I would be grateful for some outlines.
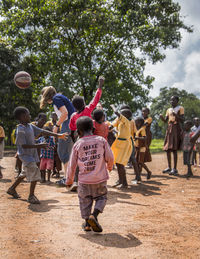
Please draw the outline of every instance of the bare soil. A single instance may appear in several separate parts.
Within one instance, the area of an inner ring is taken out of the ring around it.
[[[130,185],[126,191],[121,191],[111,187],[118,177],[115,169],[111,172],[108,184],[109,193],[107,205],[103,214],[99,215],[99,220],[104,230],[100,235],[93,232],[85,233],[81,228],[82,221],[80,214],[77,193],[71,193],[65,188],[59,188],[53,183],[49,185],[39,184],[36,189],[36,194],[41,201],[41,205],[31,205],[26,201],[29,190],[29,184],[25,182],[18,187],[18,193],[23,197],[18,200],[13,199],[5,193],[15,176],[14,170],[15,158],[7,155],[1,162],[1,166],[5,167],[3,171],[4,178],[0,182],[0,227],[1,231],[0,240],[0,258],[17,258],[21,259],[34,258],[131,258],[200,258],[200,187],[199,183],[200,175],[200,168],[193,168],[194,177],[189,179],[183,178],[182,175],[186,173],[186,167],[182,166],[182,155],[179,154],[178,168],[180,176],[176,177],[162,174],[162,170],[166,167],[166,158],[164,153],[153,155],[153,162],[148,164],[153,173],[152,180],[146,181],[146,175],[142,175],[143,183],[137,186]],[[129,183],[133,180],[132,169],[126,169]]]

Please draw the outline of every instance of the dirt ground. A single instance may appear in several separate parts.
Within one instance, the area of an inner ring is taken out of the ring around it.
[[[26,201],[29,189],[29,184],[23,182],[18,191],[22,198],[17,200],[11,198],[5,193],[15,176],[14,169],[15,158],[6,156],[2,161],[4,179],[0,180],[0,227],[1,231],[0,240],[0,258],[18,258],[22,259],[33,258],[116,258],[200,258],[200,187],[199,183],[200,173],[200,168],[194,168],[194,178],[186,179],[180,176],[186,172],[186,168],[182,166],[182,156],[180,155],[178,168],[180,174],[179,178],[160,173],[166,166],[166,158],[164,153],[153,155],[153,162],[148,164],[153,173],[152,180],[146,181],[146,175],[142,176],[143,180],[142,184],[137,186],[130,186],[128,190],[121,191],[111,187],[117,178],[116,169],[111,172],[108,184],[109,193],[107,205],[103,214],[99,215],[99,220],[104,230],[100,235],[93,232],[85,233],[81,228],[82,221],[80,214],[77,194],[68,192],[65,188],[57,188],[55,184],[47,185],[38,184],[36,194],[41,201],[41,205],[29,205]],[[131,169],[127,169],[129,184],[133,177]]]

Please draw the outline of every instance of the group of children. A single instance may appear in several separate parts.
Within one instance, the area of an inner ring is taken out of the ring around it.
[[[125,167],[128,163],[133,165],[135,176],[131,184],[137,184],[141,182],[141,172],[143,168],[147,173],[147,179],[150,179],[152,174],[145,162],[151,162],[150,146],[152,137],[150,128],[153,119],[149,116],[149,110],[146,106],[142,110],[142,116],[133,120],[131,110],[128,105],[123,105],[116,109],[115,105],[110,105],[117,117],[112,124],[105,119],[105,114],[102,107],[97,108],[101,97],[104,78],[100,76],[99,81],[99,86],[93,99],[87,107],[83,97],[75,95],[72,100],[72,104],[76,111],[70,116],[69,127],[72,133],[63,133],[61,134],[52,132],[54,126],[58,127],[56,123],[56,117],[49,122],[44,121],[42,128],[38,122],[34,125],[30,123],[30,115],[28,109],[23,107],[17,107],[14,112],[14,116],[19,122],[16,132],[17,155],[22,162],[22,169],[18,177],[12,186],[8,189],[7,193],[15,198],[19,198],[16,188],[25,177],[31,182],[28,202],[35,204],[40,203],[34,193],[37,181],[44,181],[47,172],[49,182],[54,163],[55,138],[59,138],[66,139],[71,137],[74,142],[66,172],[65,184],[72,189],[78,188],[78,195],[82,219],[86,219],[82,227],[86,231],[102,232],[102,228],[98,221],[98,215],[103,212],[107,198],[107,181],[109,177],[108,172],[112,170],[115,163],[118,174],[118,179],[114,186],[122,189],[128,187]],[[179,125],[184,119],[184,108],[178,105],[178,97],[174,96],[171,99],[172,108],[168,108],[165,118],[161,115],[160,117],[164,122],[168,122],[168,127],[166,133],[164,149],[167,153],[168,167],[163,173],[177,174],[177,152],[181,143],[181,135],[183,140],[184,163],[188,165],[188,176],[192,176],[191,163],[191,156],[193,149],[193,144],[199,137],[197,122],[192,130],[198,133],[191,134],[192,121],[184,121],[184,133]],[[171,168],[171,151],[174,156],[174,169]],[[115,131],[115,138],[109,138],[109,134],[113,136],[113,131]],[[92,213],[92,206],[95,199],[95,205]],[[199,150],[199,144],[195,147]],[[195,161],[195,155],[193,155],[193,161]],[[199,121],[196,117],[195,121]],[[111,143],[108,139],[112,139]]]

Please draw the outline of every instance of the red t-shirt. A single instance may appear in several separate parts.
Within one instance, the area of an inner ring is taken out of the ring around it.
[[[95,130],[94,131],[94,135],[102,136],[103,137],[107,140],[108,135],[109,131],[109,127],[105,122],[101,123],[101,124],[95,121],[93,121],[94,126]]]
[[[92,112],[95,108],[99,101],[101,97],[102,91],[102,89],[98,88],[95,95],[93,99],[88,106],[86,106],[84,110],[80,113],[75,112],[75,113],[72,114],[69,125],[70,130],[75,131],[77,129],[76,126],[76,122],[79,117],[83,116],[87,116],[91,118],[91,114]]]

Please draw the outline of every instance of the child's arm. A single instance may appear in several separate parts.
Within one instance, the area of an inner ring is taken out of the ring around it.
[[[37,144],[31,145],[24,144],[23,143],[22,148],[26,149],[35,148],[42,148],[46,149],[48,146],[48,144],[46,143],[41,143]]]
[[[166,123],[168,121],[168,117],[167,115],[164,119],[164,117],[161,113],[160,115],[160,119],[164,122]]]
[[[65,139],[66,140],[68,136],[68,135],[67,131],[66,133],[59,134],[61,133],[55,133],[47,130],[41,129],[34,125],[32,125],[34,132],[35,135],[38,135],[39,132],[42,136],[50,136],[57,137],[61,139]]]
[[[77,165],[78,157],[78,153],[76,149],[76,144],[75,144],[72,149],[71,155],[70,156],[70,160],[68,164],[67,169],[66,176],[67,174],[66,185],[68,186],[72,185],[74,180],[74,177]]]
[[[107,164],[107,167],[109,171],[112,171],[114,163],[114,157],[111,149],[107,141],[105,141],[105,160]]]
[[[113,110],[115,114],[119,117],[120,117],[120,114],[119,113],[113,104],[110,105],[110,106]]]
[[[101,97],[102,93],[102,87],[104,83],[104,78],[100,76],[99,79],[99,85],[97,90],[93,99],[88,106],[88,109],[92,112],[96,107],[96,106],[98,103]]]

